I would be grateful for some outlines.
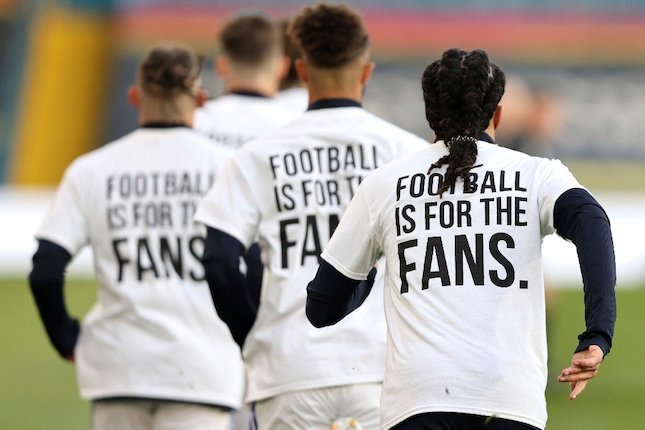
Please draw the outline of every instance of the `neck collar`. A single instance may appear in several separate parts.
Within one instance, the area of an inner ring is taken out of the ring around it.
[[[492,144],[496,144],[495,140],[488,134],[484,132],[482,132],[478,139],[478,140],[485,141]]]
[[[249,97],[262,98],[270,98],[267,95],[254,90],[236,90],[229,92],[229,94]]]
[[[181,122],[173,122],[155,121],[143,122],[139,127],[142,128],[154,129],[169,128],[183,127],[188,128],[192,128],[188,124]]]
[[[330,108],[347,107],[357,107],[362,108],[362,104],[356,100],[344,98],[331,98],[327,99],[321,99],[309,105],[307,111],[322,109]]]

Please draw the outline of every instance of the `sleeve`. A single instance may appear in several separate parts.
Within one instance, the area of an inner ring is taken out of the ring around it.
[[[315,277],[307,286],[306,316],[314,327],[319,328],[335,324],[360,306],[365,300],[371,291],[377,271],[376,267],[371,269],[366,279],[362,281],[354,280],[346,277],[335,269],[329,263],[322,261]]]
[[[347,278],[358,280],[364,280],[373,266],[382,254],[382,250],[374,235],[372,219],[367,198],[370,175],[361,184],[340,221],[321,257]]]
[[[256,308],[259,307],[261,295],[262,282],[264,271],[264,267],[261,256],[261,249],[258,243],[254,243],[247,251],[244,255],[243,258],[247,268],[246,273],[246,277],[249,295],[253,304]]]
[[[538,202],[542,236],[546,236],[555,232],[554,219],[554,211],[555,203],[560,196],[569,189],[578,188],[584,189],[578,182],[568,168],[558,160],[543,160],[547,163],[542,174],[542,178],[538,192]]]
[[[616,317],[616,299],[615,295],[616,269],[613,243],[609,220],[601,205],[585,190],[573,189],[565,192],[557,199],[554,210],[554,224],[559,235],[575,244],[577,250],[584,290],[585,316],[586,330],[578,337],[579,343],[576,352],[586,349],[592,344],[599,345],[606,356],[611,349]]]
[[[65,249],[54,243],[46,240],[40,240],[38,248],[33,257],[33,267],[28,279],[33,297],[50,342],[63,358],[71,358],[80,332],[80,327],[78,321],[69,315],[64,298],[64,275],[66,266],[71,261],[71,256]]]
[[[85,194],[83,187],[87,184],[87,180],[84,176],[78,162],[74,162],[66,171],[52,203],[41,225],[36,233],[36,238],[51,241],[61,246],[73,256],[89,242],[89,232],[86,205],[84,200]]]
[[[234,339],[241,348],[245,339],[252,327],[257,313],[257,306],[254,302],[247,279],[240,271],[239,259],[244,252],[242,244],[233,237],[216,229],[208,228],[207,236],[202,261],[214,306],[219,317],[227,324]]]
[[[249,248],[256,238],[261,215],[250,183],[242,172],[240,156],[244,154],[240,150],[234,157],[228,160],[221,174],[216,180],[213,186],[199,204],[194,219],[210,227],[222,231],[232,236],[242,243],[245,249]]]

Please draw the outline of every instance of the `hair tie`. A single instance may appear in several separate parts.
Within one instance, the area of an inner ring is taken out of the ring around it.
[[[453,137],[447,142],[447,146],[450,147],[455,143],[459,142],[460,143],[469,143],[476,144],[477,140],[474,137],[462,135],[458,135],[458,136]]]

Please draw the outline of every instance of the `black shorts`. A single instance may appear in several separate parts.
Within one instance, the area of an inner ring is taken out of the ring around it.
[[[415,415],[391,428],[391,430],[539,430],[535,427],[521,422],[494,417],[478,415],[449,412],[432,412]]]

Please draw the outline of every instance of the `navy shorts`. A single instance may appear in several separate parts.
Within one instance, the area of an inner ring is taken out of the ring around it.
[[[433,412],[415,415],[391,428],[391,430],[539,430],[538,428],[521,422],[499,418],[479,415],[448,412]]]

